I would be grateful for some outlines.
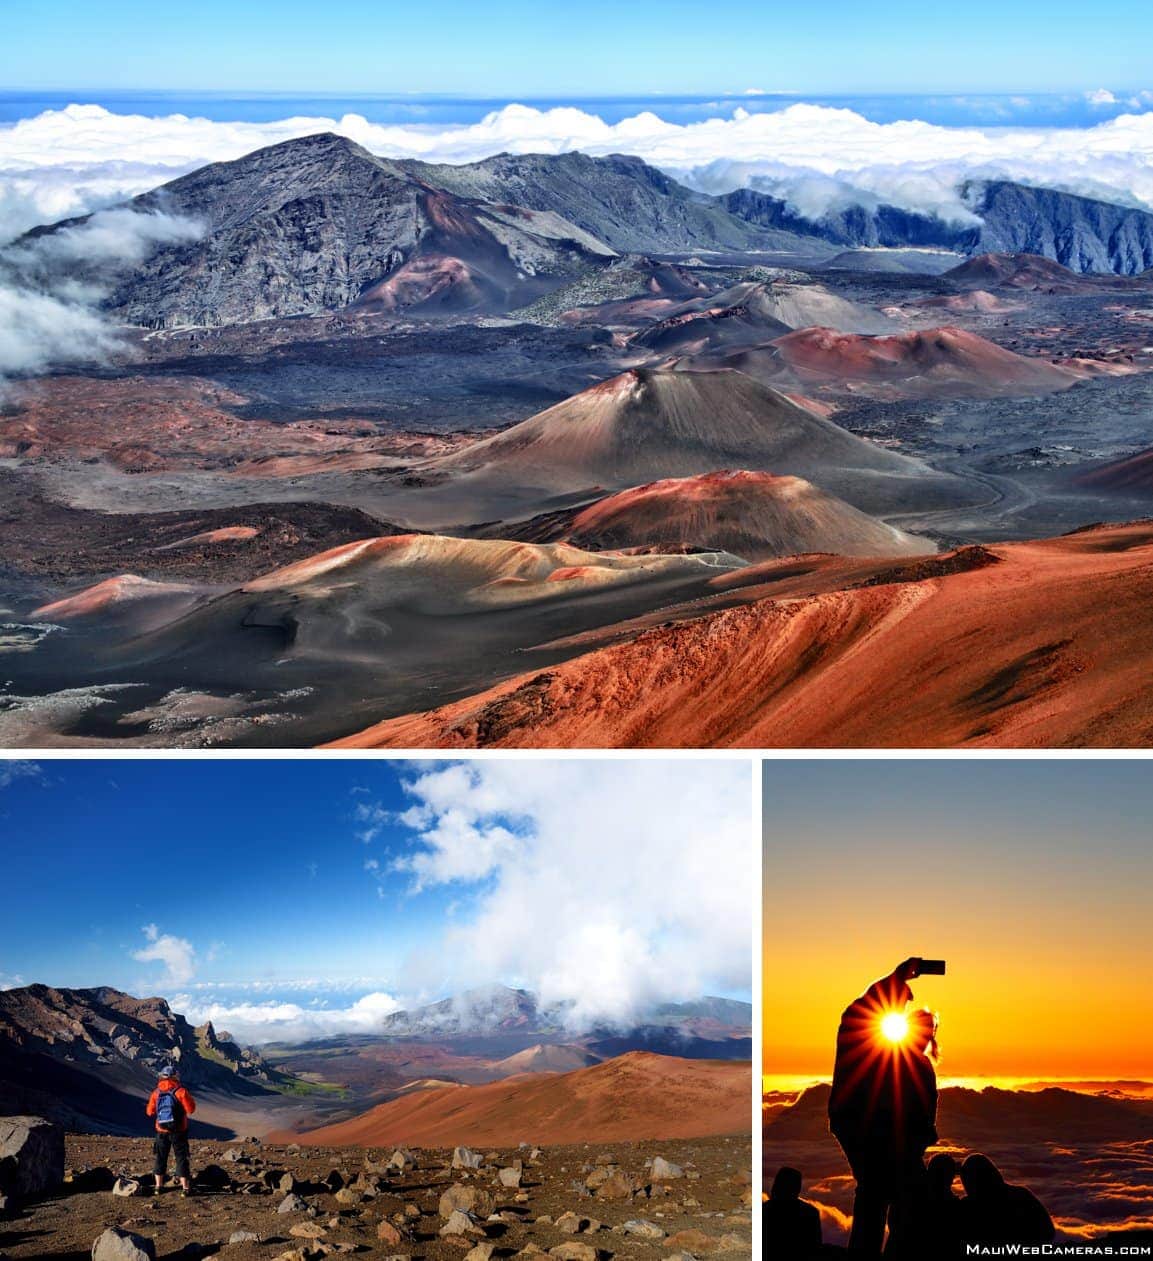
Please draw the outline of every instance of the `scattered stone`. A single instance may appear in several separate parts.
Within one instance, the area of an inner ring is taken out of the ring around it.
[[[299,1156],[302,1150],[299,1144],[294,1143],[288,1145],[285,1149],[286,1155],[293,1156]]]
[[[590,1245],[572,1241],[557,1246],[549,1249],[549,1255],[563,1261],[598,1261],[598,1250]]]
[[[409,1169],[415,1168],[417,1163],[414,1154],[406,1149],[400,1148],[395,1150],[388,1162],[388,1167],[399,1172],[403,1172]]]
[[[420,1207],[410,1202],[406,1202],[404,1206],[404,1216],[410,1219],[418,1219],[421,1215]]]
[[[246,1161],[248,1158],[242,1150],[242,1149],[233,1147],[226,1150],[222,1155],[221,1160],[231,1163],[238,1163]]]
[[[479,1229],[474,1218],[469,1213],[455,1208],[439,1231],[440,1237],[459,1236],[479,1233]]]
[[[595,1188],[595,1198],[608,1201],[631,1199],[641,1188],[640,1184],[631,1176],[617,1169]]]
[[[507,1167],[499,1170],[498,1175],[498,1180],[501,1186],[509,1188],[519,1188],[522,1178],[522,1170],[518,1167]]]
[[[399,1246],[403,1241],[404,1237],[398,1228],[386,1219],[382,1219],[377,1226],[377,1238],[389,1246]]]
[[[285,1194],[289,1194],[297,1191],[300,1185],[298,1181],[292,1173],[286,1172],[281,1177],[278,1184],[278,1189]]]
[[[113,1227],[106,1230],[93,1243],[91,1253],[92,1261],[155,1261],[155,1247],[153,1241],[121,1229]]]
[[[618,1163],[615,1157],[611,1154],[605,1153],[601,1153],[594,1159],[594,1164],[598,1166],[614,1166]]]
[[[222,1190],[230,1186],[232,1181],[229,1175],[219,1165],[209,1164],[199,1171],[195,1177],[195,1181],[198,1186],[215,1190]]]
[[[454,1149],[451,1167],[455,1169],[477,1169],[482,1166],[484,1159],[480,1154],[473,1151],[466,1147],[458,1147]]]
[[[646,1219],[634,1219],[626,1221],[623,1225],[623,1229],[626,1234],[650,1240],[659,1240],[664,1239],[666,1233],[658,1224]]]
[[[53,1190],[63,1183],[65,1167],[64,1132],[62,1127],[42,1118],[34,1116],[0,1117],[0,1171],[0,1191],[17,1199],[32,1198]]]
[[[653,1160],[650,1173],[653,1181],[669,1181],[679,1179],[685,1176],[684,1170],[679,1166],[659,1156]]]
[[[363,1203],[367,1197],[365,1192],[355,1186],[347,1186],[337,1191],[334,1197],[337,1203],[347,1207],[354,1207]]]
[[[440,1196],[438,1210],[441,1217],[448,1218],[457,1210],[479,1216],[487,1216],[493,1209],[492,1197],[481,1188],[458,1184],[454,1184]]]
[[[323,1182],[328,1188],[331,1193],[335,1193],[343,1188],[345,1184],[345,1179],[341,1171],[334,1168],[324,1177]]]
[[[111,1192],[113,1196],[126,1198],[138,1195],[141,1189],[141,1183],[137,1180],[120,1176],[115,1179]]]
[[[314,1222],[304,1222],[291,1227],[289,1233],[294,1237],[314,1240],[323,1238],[327,1232],[324,1227]]]
[[[288,1193],[278,1206],[277,1212],[283,1214],[307,1211],[309,1206],[305,1200],[297,1194],[293,1193]]]
[[[715,1252],[719,1247],[719,1240],[695,1228],[689,1228],[677,1232],[666,1239],[666,1246],[672,1248],[686,1251],[694,1254]]]
[[[228,1243],[232,1245],[246,1243],[254,1243],[259,1244],[263,1242],[263,1238],[255,1232],[243,1230],[233,1232],[229,1238]]]
[[[464,1261],[489,1261],[495,1249],[495,1245],[491,1242],[487,1241],[482,1241],[474,1246],[465,1256]]]

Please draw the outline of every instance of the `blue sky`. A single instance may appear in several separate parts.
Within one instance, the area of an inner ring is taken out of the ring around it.
[[[1110,0],[1091,8],[1064,0],[972,0],[964,6],[924,5],[911,12],[899,3],[826,0],[816,8],[791,1],[735,0],[708,9],[688,0],[594,0],[546,5],[534,0],[445,0],[431,7],[390,0],[334,0],[321,8],[301,0],[203,0],[195,5],[160,5],[142,0],[62,0],[40,5],[25,1],[4,6],[0,68],[1,87],[218,89],[228,91],[473,93],[502,98],[526,95],[741,91],[750,87],[806,93],[1063,91],[1145,87],[1153,26],[1150,5]]]
[[[52,760],[0,764],[0,842],[7,907],[0,925],[0,985],[114,986],[136,994],[161,994],[195,1019],[209,1017],[245,1038],[371,1027],[370,1016],[488,983],[520,985],[574,1005],[574,1021],[629,1020],[657,1001],[690,999],[709,993],[748,998],[754,933],[749,896],[753,850],[748,763],[712,760],[685,772],[684,763],[533,760],[419,764],[312,758],[305,760]]]

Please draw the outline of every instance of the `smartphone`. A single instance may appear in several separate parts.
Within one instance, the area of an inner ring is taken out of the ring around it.
[[[946,962],[943,960],[929,959],[918,959],[918,975],[946,975]]]

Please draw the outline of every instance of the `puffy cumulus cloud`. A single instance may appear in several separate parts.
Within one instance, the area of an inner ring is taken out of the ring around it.
[[[717,761],[697,763],[632,761],[486,762],[421,770],[405,783],[413,805],[398,820],[413,835],[410,851],[393,866],[410,876],[414,890],[450,886],[459,898],[436,946],[412,961],[412,984],[454,990],[499,981],[532,989],[546,1004],[567,1003],[574,1029],[599,1021],[627,1025],[659,1001],[686,1000],[710,992],[748,988],[751,973],[753,858],[747,765]]]
[[[122,207],[97,212],[83,223],[0,249],[0,392],[7,376],[39,373],[51,368],[105,361],[126,348],[120,331],[95,309],[117,277],[138,266],[161,244],[195,240],[204,233],[202,226],[187,218],[160,213],[141,213]]]
[[[165,970],[164,981],[170,984],[183,985],[190,981],[195,974],[197,962],[196,952],[191,942],[186,939],[163,933],[154,923],[144,926],[143,931],[147,944],[139,950],[132,952],[132,958],[138,962],[162,964]]]
[[[1153,127],[1153,96],[1143,91],[1115,104],[1134,111],[1087,128],[945,127],[914,119],[881,124],[848,109],[798,103],[775,112],[752,112],[738,106],[730,115],[687,124],[667,122],[648,110],[610,125],[594,113],[574,107],[539,109],[513,103],[470,125],[375,124],[354,113],[340,117],[296,116],[272,122],[218,122],[177,114],[163,117],[117,114],[95,105],[71,105],[0,129],[0,240],[35,223],[108,205],[212,161],[233,159],[262,146],[321,131],[339,132],[381,156],[463,163],[502,153],[633,153],[701,189],[723,192],[749,184],[786,197],[803,213],[816,214],[847,200],[882,201],[964,222],[972,215],[956,191],[964,178],[1005,177],[1153,208]],[[1089,98],[1104,107],[1112,94],[1103,88]]]
[[[172,1007],[196,1025],[211,1020],[218,1031],[227,1031],[243,1043],[263,1043],[281,1040],[296,1041],[348,1033],[372,1033],[378,1031],[384,1017],[399,1009],[400,1003],[387,993],[376,991],[362,996],[348,1006],[334,1007],[305,1006],[291,1001],[236,1002],[208,1001],[195,995],[179,994],[172,1001]]]

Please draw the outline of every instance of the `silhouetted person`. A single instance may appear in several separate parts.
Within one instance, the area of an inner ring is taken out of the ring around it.
[[[914,995],[907,982],[918,974],[919,960],[911,959],[874,984],[844,1011],[840,1023],[829,1108],[830,1128],[843,1149],[856,1182],[850,1251],[869,1256],[880,1256],[890,1209],[897,1201],[910,1200],[920,1192],[925,1175],[924,1152],[936,1139],[936,1018],[929,1012],[909,1013],[907,1034],[899,1040],[889,1040],[881,1026],[886,1016],[900,1018]]]
[[[769,1200],[763,1204],[763,1230],[762,1253],[766,1261],[804,1261],[820,1256],[822,1245],[822,1233],[819,1213],[815,1206],[801,1199],[802,1175],[798,1170],[785,1166],[778,1171],[773,1181]]]
[[[1050,1215],[1035,1195],[1026,1188],[1007,1183],[999,1170],[989,1158],[980,1154],[972,1154],[962,1164],[960,1176],[967,1196],[960,1202],[961,1239],[966,1243],[998,1244],[1003,1243],[1039,1244],[1053,1242],[1056,1232]]]
[[[928,1258],[950,1261],[960,1255],[960,1198],[952,1191],[958,1168],[956,1160],[950,1155],[941,1153],[934,1156],[928,1163],[919,1191],[900,1207],[900,1215],[896,1204],[890,1218],[890,1240],[884,1256],[914,1258],[918,1261]],[[895,1215],[901,1218],[896,1226],[892,1220]]]

